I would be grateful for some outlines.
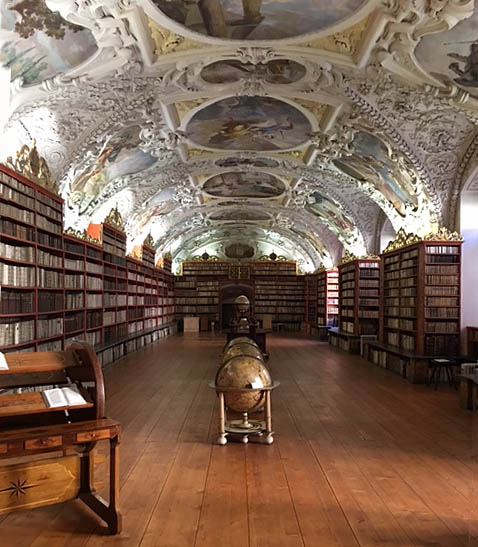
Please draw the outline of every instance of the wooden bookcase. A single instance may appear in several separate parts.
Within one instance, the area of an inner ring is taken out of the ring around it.
[[[305,302],[305,276],[298,276],[296,263],[283,261],[259,262],[251,262],[251,276],[253,280],[255,293],[254,302],[254,311],[257,319],[262,319],[266,316],[271,316],[273,330],[299,331],[304,320],[306,311]]]
[[[379,304],[380,262],[376,259],[358,259],[339,266],[339,330],[357,336],[378,334],[379,328]]]
[[[460,290],[461,268],[461,242],[422,241],[382,254],[381,289],[381,314],[379,343],[369,343],[368,359],[381,366],[395,371],[414,382],[426,381],[428,369],[428,360],[433,357],[447,357],[459,354],[460,348]]]
[[[377,336],[379,329],[379,292],[380,276],[379,271],[380,263],[379,259],[354,259],[339,266],[339,327],[329,329],[329,340],[331,344],[351,353],[357,354],[361,352],[361,341],[363,336]]]
[[[142,260],[125,259],[126,237],[121,231],[107,224],[90,226],[95,234],[102,234],[103,243],[94,244],[92,239],[80,239],[63,233],[63,202],[60,198],[5,167],[0,165],[0,204],[2,213],[0,219],[0,352],[61,351],[74,340],[85,340],[97,350],[101,363],[106,364],[139,347],[174,331],[174,300],[173,277],[171,273],[154,267],[154,250],[145,246],[142,251]]]
[[[466,329],[467,351],[467,355],[473,358],[478,358],[478,327],[467,327]]]
[[[310,274],[305,276],[304,283],[305,281],[305,322],[309,327],[313,326],[317,326],[318,322],[318,292],[317,294],[318,286],[318,274]]]
[[[317,290],[318,325],[330,327],[338,327],[339,307],[339,277],[338,270],[325,270],[318,273]]]

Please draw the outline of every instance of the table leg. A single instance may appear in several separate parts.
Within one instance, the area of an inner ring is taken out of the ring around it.
[[[266,431],[267,435],[265,440],[267,444],[272,444],[273,442],[272,430],[271,409],[271,391],[265,391],[265,413]]]
[[[223,445],[227,443],[225,428],[225,411],[224,396],[224,392],[218,392],[219,414],[219,436],[217,440],[218,444]]]

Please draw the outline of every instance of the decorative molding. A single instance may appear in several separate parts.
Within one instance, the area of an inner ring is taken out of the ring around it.
[[[340,264],[343,265],[353,261],[358,260],[358,257],[346,250],[345,250],[344,254],[341,260]]]
[[[125,228],[122,216],[116,205],[115,207],[111,209],[111,210],[107,216],[104,220],[104,224],[107,224],[123,232],[125,231]]]
[[[463,241],[463,237],[459,233],[450,231],[446,227],[442,227],[436,232],[432,232],[422,237],[412,233],[406,233],[405,230],[401,229],[397,232],[395,239],[389,243],[383,252],[384,253],[392,252],[407,246],[423,241],[432,241],[455,242]]]
[[[149,17],[148,19],[148,24],[152,38],[155,44],[155,52],[157,56],[160,56],[182,51],[187,51],[193,49],[209,47],[206,44],[194,41],[179,35],[161,26]]]
[[[321,122],[325,113],[329,107],[329,105],[309,100],[305,100],[300,98],[295,98],[295,102],[309,111],[316,119],[319,126]]]
[[[86,230],[82,231],[73,229],[71,227],[66,229],[64,233],[69,236],[95,245],[103,248],[103,243],[101,239],[94,238],[94,237],[88,234]]]
[[[150,232],[146,237],[143,242],[143,246],[147,247],[152,250],[154,250],[154,240]]]
[[[36,140],[34,138],[30,146],[24,144],[17,153],[14,161],[11,156],[7,157],[5,165],[16,172],[35,182],[44,188],[59,196],[59,188],[52,180],[50,170],[44,157],[39,155],[36,145]]]

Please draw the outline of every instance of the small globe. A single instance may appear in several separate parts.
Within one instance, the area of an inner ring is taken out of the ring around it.
[[[222,358],[222,362],[225,363],[229,360],[235,357],[243,355],[254,357],[262,361],[264,360],[262,352],[257,347],[248,343],[239,343],[231,346],[224,351]]]
[[[262,361],[254,357],[245,355],[232,358],[221,367],[217,372],[215,382],[216,386],[223,388],[249,389],[252,391],[235,391],[233,390],[224,392],[225,405],[231,409],[240,412],[250,412],[262,406],[265,400],[265,392],[255,389],[273,385],[269,371]]]
[[[238,310],[242,313],[244,313],[248,311],[250,306],[250,302],[247,296],[243,295],[239,295],[234,301],[234,303]]]
[[[224,351],[230,347],[236,344],[238,344],[247,343],[256,347],[258,347],[257,343],[253,340],[251,338],[244,336],[240,336],[242,337],[237,337],[229,341],[226,345],[224,349]]]

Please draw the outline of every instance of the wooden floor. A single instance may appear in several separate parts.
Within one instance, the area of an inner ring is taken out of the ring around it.
[[[223,338],[176,336],[139,351],[106,370],[108,415],[121,421],[125,430],[121,447],[121,498],[124,526],[122,536],[110,537],[79,501],[0,517],[0,546],[5,547],[99,547],[111,545],[151,547],[213,547],[442,546],[478,545],[478,501],[476,463],[476,417],[458,407],[458,396],[443,385],[438,391],[422,386],[410,385],[391,373],[321,343],[303,338],[271,338],[271,374],[282,383],[273,394],[273,420],[276,433],[274,445],[230,443],[224,447],[213,445],[217,426],[216,397],[206,383],[214,377]]]

